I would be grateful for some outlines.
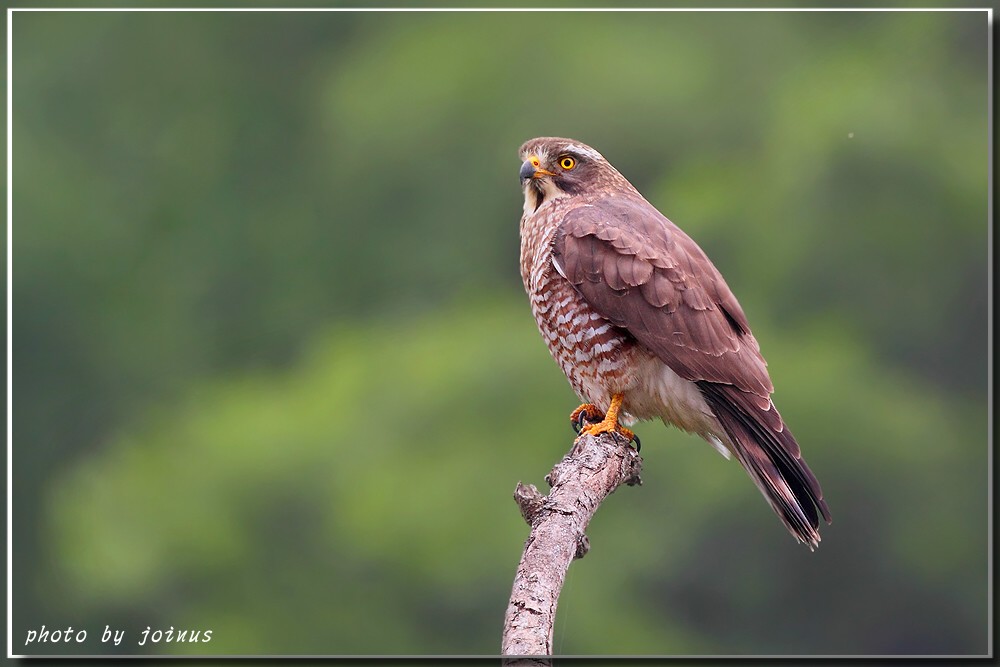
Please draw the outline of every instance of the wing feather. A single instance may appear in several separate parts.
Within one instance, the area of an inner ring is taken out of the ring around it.
[[[703,380],[724,383],[766,398],[773,391],[764,360],[746,322],[743,311],[715,267],[688,236],[643,199],[616,197],[600,199],[589,205],[574,208],[562,221],[554,241],[554,256],[565,275],[595,310],[624,328],[681,376],[692,381]]]
[[[790,531],[813,547],[819,540],[817,528],[820,515],[829,522],[830,514],[816,478],[801,458],[800,449],[770,399],[773,388],[764,360],[743,311],[721,275],[695,242],[641,197],[614,196],[571,209],[560,224],[554,240],[553,255],[562,272],[594,310],[629,333],[681,377],[696,383],[728,436],[738,458]]]

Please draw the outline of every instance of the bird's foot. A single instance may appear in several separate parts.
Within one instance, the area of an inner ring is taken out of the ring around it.
[[[570,415],[571,426],[578,436],[584,428],[589,425],[598,423],[605,419],[605,415],[596,406],[590,403],[585,403],[576,408]]]
[[[633,431],[617,423],[617,420],[610,420],[606,418],[600,422],[586,425],[580,431],[580,435],[589,435],[596,436],[605,433],[611,433],[616,436],[620,435],[626,438],[626,442],[636,442],[637,451],[641,445],[637,437]]]
[[[596,436],[603,433],[611,433],[615,436],[620,435],[626,438],[626,443],[635,442],[637,452],[641,447],[641,443],[634,432],[618,423],[618,418],[624,396],[616,393],[612,398],[611,404],[606,415],[599,421],[594,421],[602,414],[593,404],[583,404],[572,413],[571,418],[574,424],[579,435],[589,435]]]

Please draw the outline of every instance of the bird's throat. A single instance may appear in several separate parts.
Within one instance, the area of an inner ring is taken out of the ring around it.
[[[544,201],[545,197],[545,191],[540,181],[534,179],[529,181],[525,189],[525,212],[532,212],[536,211]]]
[[[570,194],[557,186],[551,179],[545,178],[529,180],[524,189],[525,197],[524,210],[526,215],[535,212],[544,204],[552,200],[568,196]]]

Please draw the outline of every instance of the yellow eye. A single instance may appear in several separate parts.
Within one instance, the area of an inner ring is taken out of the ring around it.
[[[565,170],[572,170],[576,165],[576,160],[569,156],[563,156],[559,162],[560,166]]]

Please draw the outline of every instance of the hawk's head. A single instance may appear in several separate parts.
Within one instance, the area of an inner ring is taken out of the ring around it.
[[[552,198],[578,194],[606,181],[610,175],[621,177],[598,151],[580,142],[571,139],[552,137],[542,137],[528,140],[522,145],[519,153],[522,163],[519,174],[525,196],[525,211],[535,210],[543,203]]]

